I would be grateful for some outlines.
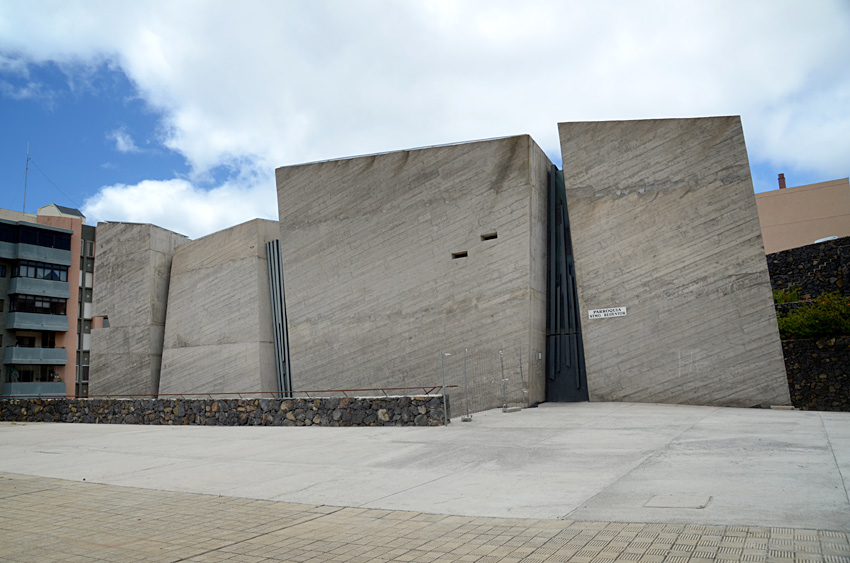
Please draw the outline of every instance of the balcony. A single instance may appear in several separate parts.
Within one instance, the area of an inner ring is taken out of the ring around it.
[[[5,347],[5,353],[3,363],[8,364],[35,365],[67,365],[67,352],[65,348],[32,348],[17,346]]]
[[[14,312],[7,315],[6,330],[31,330],[44,331],[67,332],[69,327],[68,318],[66,315],[56,315],[35,313],[19,312]]]
[[[23,243],[17,243],[17,259],[22,260],[28,260],[60,265],[71,266],[71,251]]]
[[[10,260],[14,260],[18,258],[17,245],[16,243],[11,243],[3,241],[0,241],[0,258]]]
[[[62,397],[66,396],[66,386],[64,382],[29,382],[23,383],[19,382],[17,383],[6,383],[2,385],[2,395],[6,397]]]
[[[9,294],[23,294],[49,297],[64,298],[66,299],[70,298],[69,286],[68,282],[40,279],[24,278],[19,277],[10,279],[7,292]]]
[[[69,250],[65,250],[23,243],[18,243],[0,242],[0,258],[12,260],[29,260],[68,266],[72,265],[71,253]]]

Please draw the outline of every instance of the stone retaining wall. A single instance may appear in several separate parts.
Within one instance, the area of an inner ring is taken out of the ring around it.
[[[444,424],[442,395],[424,395],[411,397],[284,399],[66,399],[16,399],[0,400],[0,421],[175,425],[268,426],[436,426]]]
[[[839,239],[822,243],[808,245],[767,255],[768,267],[773,290],[799,288],[799,297],[803,299],[816,297],[827,292],[840,291],[842,295],[850,296],[850,237],[844,237]]]
[[[850,336],[815,339],[783,340],[782,344],[786,371],[792,403],[795,407],[806,410],[833,411],[850,411]],[[772,288],[776,290],[789,290],[797,287],[800,300],[809,300],[826,293],[836,291],[845,296],[850,296],[850,237],[844,237],[836,240],[814,244],[769,254],[767,258]],[[778,316],[783,316],[804,305],[804,301],[775,305]]]
[[[786,340],[782,342],[791,399],[794,406],[806,410],[850,412],[850,336],[825,338],[814,340]]]

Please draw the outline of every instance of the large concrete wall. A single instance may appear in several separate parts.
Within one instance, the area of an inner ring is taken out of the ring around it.
[[[279,222],[256,219],[185,244],[175,251],[171,272],[159,393],[278,391],[274,360],[268,276],[265,243],[280,236]]]
[[[112,223],[99,223],[97,229],[98,257],[94,274],[93,309],[95,317],[108,317],[109,328],[92,329],[89,394],[154,394],[158,392],[169,280],[172,258],[175,248],[189,241],[188,237],[148,224]]]
[[[440,382],[440,352],[462,354],[464,349],[523,350],[524,377],[529,380],[529,401],[544,400],[543,364],[535,359],[545,348],[545,256],[546,186],[549,160],[529,136],[507,138],[285,167],[276,170],[293,384],[295,389],[356,388],[426,385]],[[474,390],[482,402],[495,407],[503,402],[496,386]],[[518,363],[505,375],[519,381]],[[484,241],[481,236],[496,232],[499,238]],[[467,258],[452,259],[452,254],[466,251]],[[453,392],[453,402],[461,395]]]
[[[742,406],[789,403],[789,395],[741,123],[738,117],[559,124],[565,181],[577,275],[590,400],[655,402]],[[588,309],[627,307],[627,317],[588,319]]]

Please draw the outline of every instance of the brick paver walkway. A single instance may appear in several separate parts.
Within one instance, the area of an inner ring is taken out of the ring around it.
[[[709,526],[463,517],[398,511],[319,506],[124,487],[0,473],[0,558],[4,561],[209,561],[250,562],[293,561],[297,562],[448,561],[479,562],[513,561],[605,563],[616,561],[688,562],[711,561],[823,561],[829,563],[850,563],[848,535],[841,532],[733,526]]]

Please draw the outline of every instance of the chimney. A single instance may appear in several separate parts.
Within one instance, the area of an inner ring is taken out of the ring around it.
[[[779,173],[778,176],[779,189],[786,189],[786,182],[785,178],[784,173]]]

